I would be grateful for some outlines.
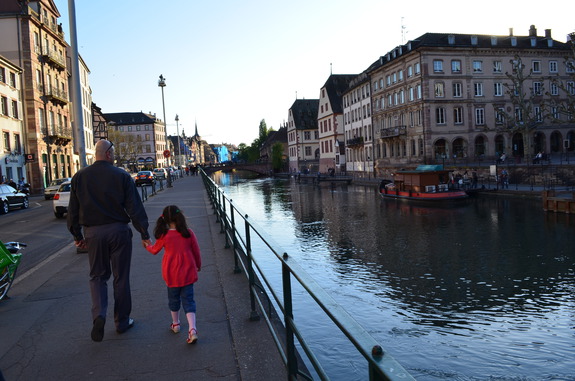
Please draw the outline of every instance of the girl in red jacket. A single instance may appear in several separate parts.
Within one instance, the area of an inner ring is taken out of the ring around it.
[[[171,330],[177,334],[180,330],[179,310],[181,305],[185,312],[189,327],[187,343],[194,344],[198,339],[196,324],[196,304],[194,300],[194,290],[193,285],[198,279],[198,273],[201,269],[201,259],[199,246],[195,235],[192,230],[188,228],[185,217],[177,206],[171,205],[164,208],[163,213],[157,221],[154,231],[154,235],[157,240],[155,244],[145,247],[149,252],[155,255],[164,248],[165,252],[162,261],[162,275],[168,287],[169,306],[172,318]]]

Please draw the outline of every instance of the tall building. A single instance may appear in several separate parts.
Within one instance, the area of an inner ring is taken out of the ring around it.
[[[349,87],[343,95],[344,123],[346,156],[346,170],[355,174],[372,174],[374,169],[373,166],[373,133],[371,115],[371,90],[370,77],[365,70],[350,82]]]
[[[303,172],[310,171],[317,172],[319,168],[319,140],[318,121],[319,99],[296,99],[289,109],[287,127],[288,148],[289,162],[289,171],[294,172],[300,171]]]
[[[564,111],[566,102],[575,95],[573,56],[569,44],[552,40],[551,30],[546,30],[544,36],[539,36],[533,25],[526,36],[515,36],[511,30],[508,36],[427,33],[394,49],[384,56],[369,70],[372,86],[373,122],[375,139],[374,154],[377,167],[384,168],[431,163],[441,163],[446,160],[493,160],[503,153],[517,161],[525,160],[540,151],[553,154],[561,154],[575,149],[575,125],[572,112]]]
[[[0,142],[0,181],[6,181],[12,179],[16,182],[24,177],[26,181],[28,177],[25,170],[25,160],[22,143],[22,134],[24,130],[22,106],[22,98],[21,84],[22,70],[0,55],[0,130],[2,134],[2,139]]]
[[[29,180],[33,192],[39,192],[51,179],[71,176],[75,171],[73,163],[72,131],[70,121],[70,102],[68,94],[68,72],[66,66],[66,44],[61,26],[57,23],[60,13],[52,0],[32,0],[28,1],[2,0],[0,4],[0,53],[23,69],[24,113],[26,127],[24,135],[24,150],[34,155],[35,160],[28,163]]]
[[[342,98],[343,94],[348,88],[349,84],[357,75],[338,75],[332,74],[327,80],[320,91],[318,119],[320,155],[319,172],[326,172],[330,169],[338,171],[345,170],[345,147]]]
[[[167,160],[163,153],[168,149],[167,147],[165,137],[164,123],[153,115],[140,112],[123,112],[119,113],[104,113],[103,115],[108,122],[107,136],[109,140],[115,143],[116,165],[135,171],[145,168],[152,169],[156,167],[167,167]]]

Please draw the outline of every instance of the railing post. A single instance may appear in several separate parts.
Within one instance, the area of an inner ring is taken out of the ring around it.
[[[235,218],[234,208],[230,205],[231,221],[232,244],[233,248],[234,258],[234,273],[241,273],[241,269],[239,265],[238,250],[237,252],[238,246],[237,237],[236,233]],[[231,199],[230,202],[231,204]]]
[[[255,279],[252,260],[251,242],[250,235],[250,227],[248,221],[248,215],[246,214],[244,219],[245,223],[246,250],[247,262],[247,267],[249,283],[251,308],[250,317],[251,321],[259,320],[259,316],[256,310],[256,305],[254,292],[255,288]]]
[[[222,197],[222,213],[220,217],[220,223],[221,221],[220,228],[220,234],[223,233],[225,233],[225,224],[227,219],[226,216],[226,204],[225,199],[226,198]],[[227,237],[226,239],[226,246],[227,244]]]
[[[284,323],[286,330],[286,352],[287,362],[288,380],[296,379],[298,372],[297,359],[295,345],[293,327],[292,329],[293,315],[291,279],[291,275],[288,267],[285,261],[287,260],[289,254],[285,253],[283,255],[284,260],[282,263],[282,278],[283,292],[284,314]]]

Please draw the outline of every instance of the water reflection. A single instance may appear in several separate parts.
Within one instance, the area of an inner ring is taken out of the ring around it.
[[[349,186],[330,187],[275,180],[255,180],[229,189],[236,201],[258,221],[264,221],[268,233],[294,257],[365,327],[418,379],[517,379],[573,379],[575,308],[572,297],[575,286],[575,216],[544,213],[539,201],[492,198],[478,198],[459,206],[438,208],[413,205],[398,200],[380,200],[376,192],[370,188]],[[339,379],[362,379],[364,375],[340,369],[342,358],[327,353]]]

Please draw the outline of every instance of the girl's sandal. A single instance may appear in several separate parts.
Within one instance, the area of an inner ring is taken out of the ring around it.
[[[172,323],[170,327],[170,330],[174,333],[179,333],[180,331],[180,324],[178,323]]]
[[[187,343],[190,344],[195,344],[197,341],[198,340],[197,331],[195,328],[192,328],[189,332],[188,338],[187,339]]]

